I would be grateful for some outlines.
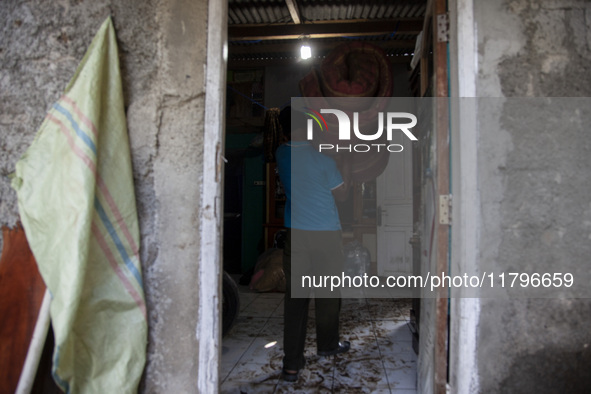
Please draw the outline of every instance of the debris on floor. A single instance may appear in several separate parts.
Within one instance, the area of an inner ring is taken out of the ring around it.
[[[283,328],[283,293],[254,293],[245,286],[240,286],[242,310],[234,327],[222,341],[221,378],[221,393],[232,393],[380,393],[409,394],[416,393],[416,369],[417,357],[412,348],[412,335],[409,326],[411,299],[343,299],[341,317],[341,339],[351,341],[351,350],[347,353],[332,357],[318,357],[316,351],[313,301],[310,306],[306,352],[307,366],[300,371],[297,383],[289,383],[281,380]]]

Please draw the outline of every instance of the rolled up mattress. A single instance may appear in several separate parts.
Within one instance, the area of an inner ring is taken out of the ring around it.
[[[388,101],[383,97],[390,97],[393,89],[392,74],[390,64],[383,50],[376,46],[367,42],[353,41],[340,45],[330,52],[318,68],[313,68],[300,82],[300,90],[303,97],[310,98],[315,107],[330,108],[337,108],[345,111],[358,112],[360,128],[369,125],[373,125],[378,114],[386,105]],[[346,160],[351,161],[351,171],[350,178],[359,182],[364,182],[375,178],[384,170],[388,162],[388,151],[351,154],[346,154]],[[331,117],[326,117],[329,132],[319,134],[315,139],[314,143],[318,145],[322,143],[335,144],[339,143],[338,136],[338,126],[330,124]],[[353,136],[348,145],[368,143]],[[387,144],[385,132],[380,139],[371,142]],[[369,98],[365,100],[357,100],[353,98]]]

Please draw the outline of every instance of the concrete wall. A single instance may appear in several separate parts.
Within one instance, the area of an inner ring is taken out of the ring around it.
[[[172,0],[86,1],[25,1],[7,0],[0,7],[0,196],[0,220],[2,225],[14,226],[18,219],[16,197],[6,176],[13,171],[15,163],[31,142],[49,107],[57,100],[71,77],[96,31],[107,16],[112,15],[119,43],[141,235],[141,256],[149,315],[148,361],[142,388],[143,392],[194,392],[198,366],[198,342],[195,337],[198,302],[197,290],[199,250],[200,180],[202,169],[204,98],[204,74],[206,41],[207,1]]]
[[[566,266],[586,272],[591,254],[589,236],[591,183],[587,179],[591,166],[591,141],[580,126],[567,133],[546,126],[543,119],[532,119],[527,127],[512,127],[511,119],[527,115],[526,111],[516,114],[506,101],[500,100],[478,111],[479,122],[477,172],[481,222],[477,265],[479,271],[514,271],[535,269],[544,272],[561,272]],[[589,68],[591,57],[591,3],[577,0],[551,1],[473,1],[478,51],[478,75],[475,92],[482,97],[510,97],[591,96],[591,74]],[[511,392],[522,393],[591,392],[591,302],[587,299],[482,299],[477,332],[477,357],[480,392],[490,393]]]

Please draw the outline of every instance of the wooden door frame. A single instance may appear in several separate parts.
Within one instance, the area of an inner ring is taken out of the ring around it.
[[[446,0],[428,0],[423,27],[422,52],[420,66],[420,82],[419,97],[434,97],[432,126],[434,130],[436,156],[434,166],[434,207],[433,234],[429,237],[437,241],[430,249],[435,261],[435,271],[430,274],[439,276],[443,273],[449,274],[449,252],[450,228],[449,224],[441,224],[439,220],[440,216],[439,196],[448,196],[450,192],[450,144],[449,110],[448,101],[449,92],[448,79],[448,40],[438,40],[438,15],[448,16]],[[425,387],[431,387],[434,393],[446,393],[448,385],[448,362],[449,356],[448,335],[449,331],[448,310],[449,295],[448,288],[443,287],[436,290],[434,302],[434,316],[432,321],[420,321],[420,311],[414,311],[417,321],[419,340],[422,332],[430,329],[424,325],[428,324],[434,329],[433,357],[430,366],[433,372],[432,379]],[[419,184],[413,184],[415,204],[413,215],[415,223],[424,219],[420,206],[425,191],[422,183],[423,161],[419,147],[415,147],[418,158],[414,160],[414,182]],[[411,242],[416,250],[422,250],[424,241],[418,227]],[[422,309],[420,300],[412,305]]]
[[[431,26],[433,45],[433,55],[434,89],[432,93],[435,98],[435,114],[434,121],[436,145],[436,202],[440,196],[448,196],[450,192],[450,152],[449,103],[447,99],[449,95],[448,76],[448,40],[439,39],[438,26],[440,22],[438,17],[442,15],[447,16],[447,0],[430,0],[427,7],[430,18],[426,18],[425,22],[430,22]],[[438,394],[445,394],[447,390],[448,376],[448,335],[449,331],[448,312],[448,306],[449,296],[447,287],[439,287],[435,302],[435,322],[434,376],[433,391]],[[440,205],[435,203],[435,230],[437,242],[435,246],[436,270],[435,274],[439,276],[445,272],[449,273],[449,262],[450,224],[439,224],[440,212]]]
[[[223,221],[223,183],[224,167],[225,101],[227,64],[227,23],[228,7],[227,0],[208,0],[207,35],[207,58],[205,78],[205,95],[202,190],[200,224],[200,254],[198,284],[198,315],[196,331],[196,338],[199,342],[198,363],[198,375],[196,379],[196,393],[217,393],[219,389],[219,367],[221,355],[221,296],[223,264],[222,247]]]
[[[451,123],[452,164],[451,168],[453,181],[452,188],[453,200],[452,221],[453,225],[451,259],[453,272],[466,273],[474,273],[478,252],[480,219],[480,199],[478,189],[478,121],[478,109],[476,103],[476,84],[478,73],[478,45],[477,32],[474,16],[474,0],[450,0],[448,5],[450,16],[449,69],[450,84],[449,90],[453,98],[451,102]],[[450,302],[449,346],[449,384],[454,392],[479,392],[477,349],[477,328],[480,312],[480,298],[453,297]]]
[[[222,204],[224,117],[218,115],[224,113],[225,97],[227,30],[227,1],[208,0],[208,26],[215,26],[215,29],[208,29],[205,112],[201,230],[201,247],[199,271],[199,316],[196,334],[199,344],[197,388],[199,392],[218,392],[221,339],[220,330],[220,299],[222,256]],[[440,288],[436,301],[436,313],[435,317],[436,335],[434,354],[434,393],[445,393],[448,379],[448,288]],[[436,188],[438,196],[450,194],[449,177],[449,157],[450,149],[449,110],[447,100],[436,100],[435,117],[437,163]],[[437,40],[437,16],[448,12],[446,0],[428,0],[426,21],[432,22],[433,42],[433,57],[435,85],[433,96],[447,98],[449,93],[448,79],[447,42]],[[450,227],[445,224],[436,224],[436,273],[448,272]],[[437,203],[435,214],[439,218],[439,208]]]

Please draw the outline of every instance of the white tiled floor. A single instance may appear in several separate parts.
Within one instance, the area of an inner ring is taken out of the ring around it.
[[[281,380],[283,323],[283,293],[253,293],[241,286],[241,312],[233,330],[222,340],[221,393],[390,393],[409,394],[416,393],[416,366],[417,358],[412,348],[412,335],[408,324],[410,307],[410,300],[392,299],[353,299],[343,300],[341,319],[341,339],[351,341],[351,351],[335,357],[317,357],[316,350],[313,306],[311,302],[306,351],[307,366],[301,371],[297,383],[288,383]]]

